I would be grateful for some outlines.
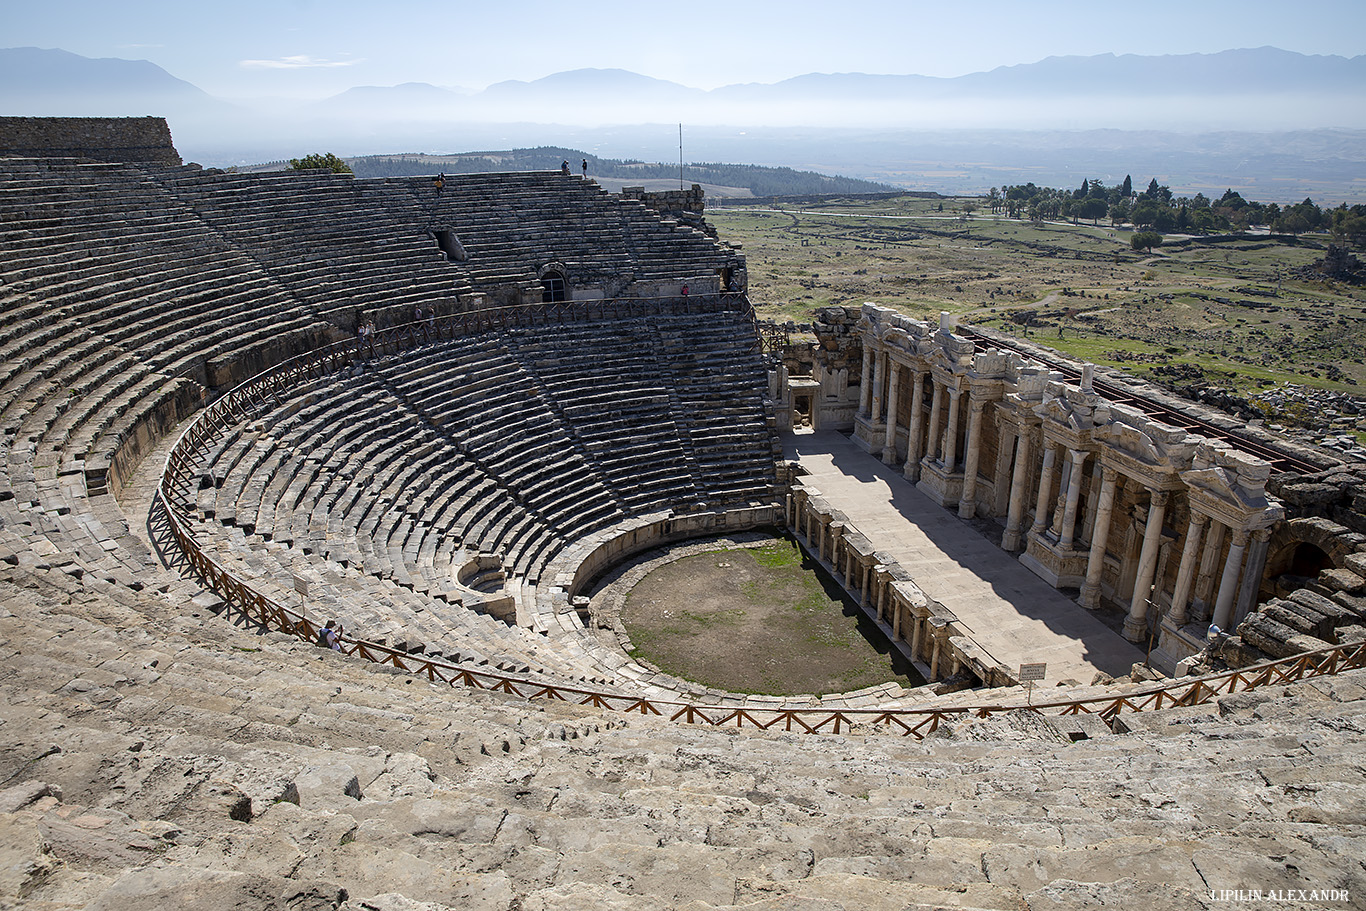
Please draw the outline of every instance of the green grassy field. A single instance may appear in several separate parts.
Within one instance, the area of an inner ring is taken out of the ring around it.
[[[817,307],[875,302],[927,320],[944,309],[970,322],[1030,337],[1074,356],[1159,380],[1174,367],[1197,367],[1206,372],[1206,382],[1246,394],[1283,381],[1351,392],[1366,390],[1366,287],[1298,278],[1292,273],[1322,257],[1329,238],[1311,234],[1292,244],[1256,237],[1214,243],[1199,239],[1180,245],[1176,236],[1150,256],[1129,249],[1130,232],[1102,224],[1033,224],[990,214],[979,199],[936,200],[906,197],[887,200],[839,200],[808,206],[709,208],[708,217],[725,239],[741,243],[748,260],[751,299],[764,317],[808,323]]]

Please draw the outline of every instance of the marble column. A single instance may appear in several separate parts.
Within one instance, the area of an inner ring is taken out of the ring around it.
[[[1213,589],[1215,581],[1215,567],[1220,556],[1227,530],[1227,526],[1213,519],[1204,544],[1199,567],[1197,571],[1194,596],[1190,612],[1195,619],[1202,622],[1208,621],[1212,614]]]
[[[1100,605],[1101,581],[1107,544],[1111,526],[1119,473],[1117,469],[1103,466],[1099,498],[1088,558],[1085,581],[1080,591],[1079,604],[1088,609],[1095,609]]]
[[[1235,625],[1255,609],[1267,558],[1271,531],[1268,527],[1253,532],[1234,614]]]
[[[1194,580],[1197,560],[1206,526],[1211,519],[1206,515],[1192,511],[1172,597],[1171,611],[1169,617],[1174,626],[1179,627],[1187,623],[1187,608]]]
[[[945,637],[942,633],[947,629],[942,619],[937,626],[932,619],[931,624],[931,631],[933,642],[933,649],[930,664],[930,682],[939,680],[939,666]]]
[[[1130,610],[1123,627],[1123,634],[1130,642],[1141,642],[1147,634],[1146,613],[1152,596],[1157,559],[1162,537],[1162,526],[1167,501],[1169,496],[1168,492],[1153,490],[1141,549]]]
[[[872,370],[873,351],[868,344],[863,344],[862,349],[862,357],[860,395],[858,410],[859,415],[866,418],[870,415],[871,402],[872,380],[871,376]]]
[[[1013,552],[1019,549],[1020,539],[1025,512],[1025,506],[1028,490],[1031,433],[1028,425],[1022,425],[1016,439],[1016,456],[1010,486],[1010,497],[1007,516],[1007,521],[1001,545],[1004,550]]]
[[[910,642],[911,650],[911,656],[913,660],[920,660],[920,650],[922,639],[923,618],[911,608],[907,609],[911,611],[912,638]]]
[[[1212,624],[1228,632],[1243,559],[1250,536],[1249,529],[1234,529],[1228,554],[1223,569],[1215,602]]]
[[[1035,519],[1031,529],[1031,534],[1041,536],[1048,525],[1048,508],[1052,495],[1053,476],[1056,456],[1056,447],[1045,438],[1043,442],[1044,449],[1036,505]]]
[[[958,451],[957,436],[959,420],[961,390],[957,387],[949,387],[949,412],[947,418],[943,464],[946,473],[951,475],[955,471]]]
[[[997,454],[996,463],[993,475],[993,500],[990,514],[994,516],[1005,517],[1008,510],[1011,490],[1010,477],[1012,458],[1017,448],[1017,429],[1015,425],[1003,419],[998,411],[995,415],[998,429]]]
[[[919,479],[922,442],[924,437],[923,390],[924,371],[913,370],[911,374],[912,380],[911,417],[908,429],[908,450],[903,475],[908,480],[915,481]]]
[[[938,428],[943,405],[945,387],[932,377],[933,389],[931,411],[927,431],[927,449],[925,460],[929,462],[935,461],[939,454],[939,435]]]
[[[1059,542],[1062,550],[1072,550],[1074,543],[1077,510],[1079,504],[1083,478],[1083,465],[1089,454],[1083,450],[1069,450],[1071,461],[1070,482],[1067,490]]]
[[[1094,534],[1094,523],[1102,479],[1103,471],[1098,454],[1093,461],[1093,468],[1090,475],[1091,479],[1087,495],[1085,516],[1081,536],[1083,540],[1090,541]]]
[[[976,491],[981,451],[981,433],[983,413],[987,404],[985,400],[979,400],[976,394],[970,393],[969,406],[970,413],[966,446],[963,487],[958,510],[960,518],[968,519],[975,515],[976,505]]]
[[[871,399],[870,421],[874,424],[880,423],[883,416],[883,393],[886,358],[885,354],[879,350],[874,353],[874,369],[873,388]],[[873,442],[870,437],[869,443]]]
[[[881,458],[884,464],[894,465],[896,461],[896,448],[897,416],[901,365],[893,361],[890,363],[887,400],[886,431]]]

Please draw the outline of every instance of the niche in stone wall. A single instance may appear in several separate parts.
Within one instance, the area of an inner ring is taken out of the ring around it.
[[[468,254],[455,233],[448,229],[439,229],[431,232],[439,247],[447,257],[448,261],[458,261],[463,262],[468,260]]]

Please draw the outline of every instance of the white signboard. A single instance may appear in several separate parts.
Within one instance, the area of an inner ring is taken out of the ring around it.
[[[1046,663],[1025,663],[1020,665],[1019,677],[1019,681],[1023,683],[1028,682],[1042,681],[1045,677],[1046,667]]]

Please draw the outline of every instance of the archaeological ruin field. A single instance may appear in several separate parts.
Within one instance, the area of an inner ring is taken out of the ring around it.
[[[1131,227],[1053,222],[1038,224],[991,214],[982,199],[897,198],[862,201],[852,198],[773,205],[711,207],[709,220],[745,247],[756,290],[755,305],[766,316],[808,322],[815,307],[867,302],[892,304],[922,319],[946,310],[969,322],[1032,338],[1077,358],[1120,367],[1139,376],[1178,377],[1197,367],[1208,384],[1249,394],[1283,382],[1356,393],[1366,384],[1366,289],[1308,270],[1332,241],[1326,234],[1291,237],[1170,237],[1151,256],[1130,249]]]

